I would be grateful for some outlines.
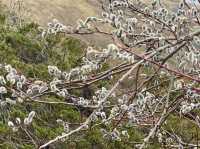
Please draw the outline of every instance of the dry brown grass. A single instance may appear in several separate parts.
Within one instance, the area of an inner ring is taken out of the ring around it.
[[[63,23],[68,24],[72,24],[74,23],[80,18],[84,19],[88,16],[97,16],[101,14],[101,4],[100,6],[99,0],[24,0],[25,4],[31,12],[33,20],[40,23],[42,25],[46,25],[47,21],[48,22],[54,18],[56,18],[62,21]],[[176,5],[179,0],[166,0],[161,2],[166,6],[172,8]],[[9,4],[11,0],[1,0],[3,4],[9,5]],[[147,4],[148,4],[152,1],[150,0],[142,0]]]
[[[66,24],[73,24],[80,18],[84,19],[85,18],[88,16],[94,16],[99,15],[101,10],[99,9],[101,8],[99,3],[98,0],[24,0],[25,6],[30,10],[31,14],[31,19],[41,24],[42,25],[46,25],[46,23],[50,21],[54,18],[56,18]],[[4,5],[5,3],[8,7],[9,5],[11,0],[1,0]]]
[[[43,26],[46,26],[47,23],[51,21],[55,18],[59,20],[61,22],[66,25],[72,25],[76,24],[77,20],[80,19],[85,19],[89,16],[97,16],[101,15],[101,6],[99,2],[99,0],[24,0],[24,3],[26,7],[30,10],[31,17],[30,18],[31,20],[38,23]],[[87,42],[88,44],[93,45],[102,46],[111,42],[111,39],[101,35],[95,34],[97,35],[92,35],[76,36],[77,37]],[[1,0],[1,2],[9,7],[10,1],[12,0]]]
[[[55,18],[67,25],[71,25],[75,24],[78,19],[84,19],[89,16],[97,16],[101,15],[101,6],[99,2],[99,0],[24,0],[25,4],[25,5],[30,11],[31,16],[30,18],[31,20],[36,22],[43,26],[47,26],[45,25],[50,21]],[[91,45],[103,46],[111,42],[111,39],[101,35],[86,35],[82,37],[80,36],[76,36],[76,37],[80,38],[85,41]],[[164,1],[163,1],[165,6],[172,8],[174,8],[174,7],[178,0],[166,0]],[[0,0],[1,2],[9,7],[10,1],[12,0]],[[151,0],[144,0],[143,2],[147,3],[147,4],[151,2]]]

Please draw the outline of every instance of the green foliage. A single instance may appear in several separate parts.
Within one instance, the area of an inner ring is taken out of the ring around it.
[[[12,28],[9,28],[4,25],[0,25],[0,39],[2,39],[0,42],[0,62],[8,63],[29,77],[34,78],[41,78],[43,79],[48,78],[47,67],[49,65],[57,65],[60,69],[64,70],[68,70],[72,67],[79,65],[81,62],[81,58],[84,54],[83,50],[85,46],[83,43],[78,40],[71,37],[68,38],[63,36],[61,33],[55,36],[48,36],[46,40],[39,37],[38,24],[30,23],[17,30],[13,30]]]
[[[44,126],[46,125],[42,126],[44,125],[39,125],[35,123],[33,123],[33,128],[35,135],[41,139],[51,139],[55,137],[56,135],[61,134],[63,130],[62,128],[57,126],[56,128],[52,127]]]
[[[47,36],[46,39],[42,39],[39,35],[38,25],[34,23],[25,24],[20,28],[12,28],[6,25],[6,16],[0,13],[0,63],[8,63],[17,69],[19,73],[23,73],[29,78],[33,80],[37,78],[48,81],[49,76],[47,70],[47,65],[56,65],[62,70],[68,70],[73,67],[81,65],[81,58],[85,55],[84,50],[86,45],[79,40],[71,37],[67,37],[62,34],[52,35]],[[54,138],[63,132],[63,126],[56,123],[57,118],[70,123],[81,123],[85,119],[84,115],[80,115],[80,111],[74,107],[63,105],[54,104],[50,105],[33,102],[32,101],[12,106],[8,105],[5,109],[0,109],[0,148],[10,149],[14,148],[10,140],[19,145],[18,148],[25,149],[29,149],[36,148],[32,145],[28,145],[26,140],[28,139],[27,135],[21,130],[16,133],[11,131],[8,127],[6,121],[6,117],[10,120],[16,121],[14,118],[19,117],[22,121],[27,116],[29,112],[33,110],[37,113],[31,125],[28,129],[33,137],[40,144]],[[55,145],[57,149],[70,148],[73,146],[78,149],[88,149],[92,148],[101,149],[103,148],[108,149],[129,149],[133,148],[135,142],[141,142],[145,135],[145,128],[135,128],[131,127],[127,128],[130,138],[122,138],[122,141],[110,141],[103,138],[100,130],[96,128],[90,129],[82,134],[81,132],[77,137],[73,136],[70,139]],[[175,131],[175,132],[184,138],[187,143],[192,137],[197,137],[199,132],[194,125],[187,121],[179,118],[174,115],[168,119],[166,129],[171,130],[172,127]],[[95,84],[98,88],[112,84],[108,77],[108,79],[102,80]],[[54,96],[44,96],[42,100],[49,101],[63,101],[59,98]],[[153,149],[160,148],[156,140],[151,140],[153,143],[148,147]],[[110,67],[108,63],[105,63],[101,70],[106,70]],[[169,99],[173,99],[179,95],[178,93],[173,93]],[[144,72],[151,73],[152,69],[146,68]],[[80,91],[72,91],[76,94],[81,94]],[[157,88],[151,91],[157,92]],[[158,78],[162,80],[166,78]],[[164,86],[168,86],[167,82]]]
[[[34,146],[29,144],[25,144],[19,147],[22,149],[33,149],[34,147]]]
[[[81,139],[77,144],[76,148],[79,149],[84,149],[91,148],[91,144],[92,143],[88,142],[89,141],[85,139]]]
[[[8,63],[15,67],[19,73],[25,74],[28,78],[32,79],[39,78],[44,80],[48,80],[49,76],[47,70],[47,65],[57,65],[60,69],[64,70],[68,70],[71,68],[81,64],[81,58],[84,54],[83,50],[85,47],[84,43],[75,38],[63,36],[61,33],[55,36],[48,36],[47,39],[42,39],[39,35],[38,25],[33,23],[23,25],[21,28],[14,28],[8,27],[5,23],[5,15],[0,15],[0,63]],[[19,117],[22,121],[28,114],[31,110],[35,110],[37,114],[33,122],[31,127],[29,128],[33,137],[45,142],[46,141],[55,137],[63,132],[63,126],[56,124],[56,119],[62,119],[69,122],[80,122],[80,115],[78,110],[71,107],[64,105],[53,105],[39,104],[32,102],[26,102],[26,103],[14,105],[10,106],[9,104],[5,109],[0,109],[0,134],[4,138],[0,139],[0,144],[3,143],[2,148],[13,148],[13,145],[6,142],[8,137],[13,137],[13,142],[20,144],[20,147],[26,149],[35,147],[27,144],[25,140],[27,139],[26,133],[21,130],[19,132],[15,133],[10,130],[7,125],[7,120],[15,121],[14,118]],[[58,102],[61,99],[54,97],[46,97],[50,101],[56,99]],[[17,138],[19,138],[15,141],[16,136]],[[20,143],[17,140],[21,140]],[[6,121],[5,118],[8,118]],[[56,125],[49,125],[54,124]]]
[[[7,127],[4,123],[0,122],[0,134],[3,134],[8,133],[9,127],[8,129],[8,125]]]
[[[198,138],[198,136],[200,133],[200,132],[197,126],[193,123],[183,118],[181,118],[175,115],[171,115],[168,120],[167,123],[167,125],[165,125],[166,128],[169,132],[174,131],[174,133],[176,133],[179,137],[180,135],[182,139],[183,137],[183,141],[188,142],[192,141],[194,139]]]
[[[0,24],[4,24],[6,19],[5,16],[6,15],[1,15],[0,13]]]
[[[9,63],[18,70],[18,72],[25,74],[28,78],[32,79],[39,78],[43,80],[48,80],[49,76],[47,70],[47,65],[56,65],[62,70],[68,70],[81,64],[81,59],[84,55],[85,44],[75,38],[63,36],[62,34],[50,35],[45,39],[40,39],[39,34],[38,25],[33,23],[25,24],[20,28],[13,29],[6,26],[5,24],[5,17],[0,15],[0,59],[1,63]],[[20,144],[19,147],[23,149],[31,149],[35,147],[32,145],[28,145],[26,141],[21,141],[27,139],[27,135],[21,130],[16,133],[12,132],[7,126],[5,118],[6,116],[10,120],[15,121],[14,118],[19,117],[22,121],[28,114],[32,110],[36,111],[36,116],[28,129],[31,133],[33,137],[38,143],[45,142],[59,135],[63,132],[63,126],[56,123],[56,119],[61,119],[67,122],[74,123],[81,123],[85,115],[81,115],[79,110],[73,107],[64,105],[55,105],[41,104],[33,102],[24,102],[26,103],[9,106],[8,104],[8,110],[1,110],[2,115],[0,117],[0,133],[3,138],[0,142],[4,143],[3,148],[13,148],[13,145],[6,142],[8,137],[20,139],[13,142]],[[104,148],[110,149],[114,148],[125,149],[133,148],[133,144],[124,143],[128,141],[127,139],[120,141],[111,142],[103,138],[99,129],[91,129],[86,132],[86,134],[81,134],[77,137],[73,137],[65,142],[60,142],[56,144],[56,148],[64,148],[74,146],[78,149],[84,149],[95,148],[99,149]],[[138,130],[130,128],[129,130],[130,136],[130,140],[141,141],[143,134]],[[44,96],[42,100],[53,101],[62,101],[62,99],[52,96]],[[100,88],[109,85],[109,77],[108,80],[102,80],[95,85]],[[109,68],[109,64],[105,63],[101,70],[106,70]],[[74,92],[77,94],[81,94],[78,92]]]
[[[80,120],[79,114],[80,113],[76,111],[68,107],[64,109],[59,112],[59,117],[63,120],[68,121],[75,122]]]

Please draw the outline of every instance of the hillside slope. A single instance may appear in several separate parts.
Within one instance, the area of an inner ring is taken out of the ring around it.
[[[30,10],[31,16],[32,17],[31,19],[37,22],[42,25],[46,25],[46,23],[50,21],[54,18],[56,18],[66,24],[73,24],[80,18],[84,19],[85,18],[88,16],[94,15],[98,15],[99,14],[101,10],[99,9],[101,8],[99,3],[98,0],[29,0],[27,1],[25,0],[24,3],[26,7]],[[6,4],[9,8],[10,3],[14,0],[1,0],[3,4]]]
[[[89,16],[100,16],[101,14],[101,5],[99,1],[100,0],[25,0],[24,3],[28,10],[29,10],[31,22],[32,21],[36,22],[43,26],[46,26],[48,22],[53,21],[51,20],[55,18],[58,20],[62,23],[66,25],[75,25],[78,19],[85,19]],[[97,34],[94,35],[74,36],[82,40],[91,45],[104,46],[112,41],[111,40],[111,39],[101,35]],[[10,5],[10,3],[14,0],[1,0],[2,4],[6,5],[9,9]]]
[[[101,15],[101,0],[24,0],[25,5],[30,11],[31,15],[31,19],[37,22],[41,25],[45,25],[54,18],[56,18],[62,22],[66,24],[70,24],[71,25],[75,23],[79,18],[83,19],[89,16],[97,16]],[[162,4],[164,4],[164,6],[172,9],[177,8],[177,5],[180,0],[161,0]],[[15,0],[1,0],[1,2],[9,7],[9,6],[12,1],[17,1]],[[144,3],[149,4],[153,1],[151,0],[144,0],[141,2],[146,2]],[[186,0],[188,3],[192,1],[190,0]]]
[[[72,25],[76,24],[77,20],[81,18],[83,21],[86,17],[91,16],[100,16],[101,14],[101,5],[100,0],[24,0],[24,3],[28,10],[30,10],[30,16],[32,17],[29,17],[31,20],[36,22],[45,27],[47,23],[51,21],[55,18],[65,25]],[[75,36],[91,45],[104,46],[110,43],[111,39],[106,37],[102,35],[96,34],[97,35],[93,35]],[[167,0],[161,2],[167,7],[171,7],[169,8],[173,9],[177,8],[177,4],[180,0]],[[8,7],[9,8],[10,7],[10,3],[16,0],[2,0],[0,1]],[[150,4],[152,0],[144,0],[146,4]]]

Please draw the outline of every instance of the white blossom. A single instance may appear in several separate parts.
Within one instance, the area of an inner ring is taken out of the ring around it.
[[[30,125],[31,124],[36,113],[34,112],[36,111],[31,111],[28,116],[28,118],[27,116],[24,120],[24,124],[26,125]]]
[[[9,98],[6,98],[6,102],[12,105],[15,105],[16,103],[16,101]]]
[[[1,86],[0,89],[0,94],[6,94],[7,93],[7,89],[5,87]]]
[[[8,126],[10,127],[14,127],[14,123],[12,121],[8,121]]]
[[[6,82],[3,76],[0,76],[0,83],[1,85],[5,85],[6,83]]]
[[[21,124],[21,120],[18,116],[16,119],[16,124],[20,125]]]

